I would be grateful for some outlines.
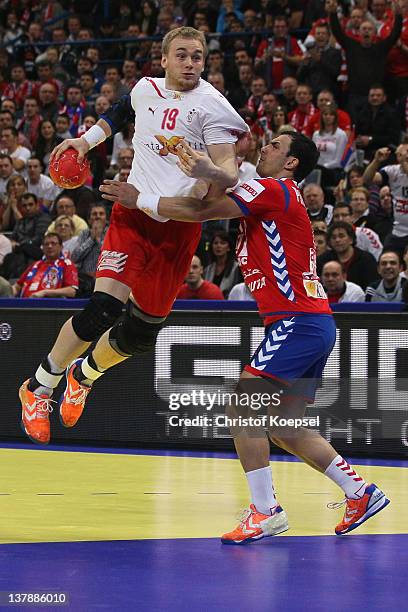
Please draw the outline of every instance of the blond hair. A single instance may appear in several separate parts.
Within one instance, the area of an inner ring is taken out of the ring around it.
[[[67,215],[59,215],[55,220],[54,226],[56,227],[59,223],[59,222],[64,220],[68,220],[69,224],[74,235],[75,231],[75,225],[73,219]]]
[[[168,55],[170,45],[173,40],[178,37],[182,38],[186,38],[198,40],[202,45],[204,53],[204,57],[208,56],[207,55],[208,51],[205,35],[201,32],[194,28],[185,26],[184,26],[171,30],[167,33],[163,39],[162,44],[162,55]]]
[[[352,197],[354,193],[362,192],[365,196],[368,203],[369,199],[369,190],[364,187],[360,186],[362,187],[356,187],[350,190],[350,192],[349,192],[351,196]]]

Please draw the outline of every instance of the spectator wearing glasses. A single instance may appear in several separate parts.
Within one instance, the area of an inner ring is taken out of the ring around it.
[[[63,297],[74,298],[78,287],[78,276],[76,266],[70,260],[65,258],[62,252],[62,240],[58,234],[53,233],[45,236],[42,242],[43,257],[29,266],[23,273],[13,286],[13,295],[25,298],[52,298]]]
[[[71,197],[65,195],[61,195],[55,204],[56,216],[58,217],[61,215],[66,215],[72,219],[75,227],[74,235],[78,236],[83,230],[88,229],[88,225],[84,219],[76,214],[76,209],[74,201]],[[55,220],[49,226],[46,233],[55,232]]]

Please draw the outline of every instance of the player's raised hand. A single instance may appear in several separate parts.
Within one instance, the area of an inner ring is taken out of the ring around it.
[[[105,180],[103,184],[98,188],[102,193],[102,198],[112,202],[119,201],[125,208],[135,209],[137,208],[136,204],[139,192],[132,184],[113,180]]]
[[[55,147],[52,152],[50,158],[51,162],[55,157],[56,161],[61,155],[65,151],[70,148],[74,148],[78,153],[78,162],[81,163],[84,157],[88,152],[90,147],[88,142],[82,138],[77,138],[73,139],[67,139]]]
[[[182,141],[176,146],[176,153],[179,159],[178,166],[186,175],[192,178],[211,180],[215,167],[212,161],[208,155],[198,152],[191,148],[186,142]]]

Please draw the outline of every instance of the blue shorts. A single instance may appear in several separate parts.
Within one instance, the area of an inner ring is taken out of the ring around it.
[[[314,400],[315,393],[322,376],[325,365],[336,341],[336,326],[332,316],[323,314],[307,314],[285,318],[269,325],[265,330],[265,337],[253,355],[250,364],[245,366],[245,370],[257,376],[274,379],[286,387],[291,387],[291,393],[302,396],[310,401]]]

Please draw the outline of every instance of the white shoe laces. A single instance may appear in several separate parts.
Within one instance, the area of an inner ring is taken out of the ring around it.
[[[81,388],[76,391],[74,396],[72,394],[70,398],[69,396],[69,403],[76,405],[84,403],[89,392],[90,388],[84,388],[82,385]]]
[[[340,502],[327,503],[327,508],[330,509],[334,510],[339,508],[346,504],[348,500],[347,497]]]
[[[52,403],[57,403],[56,400],[52,400],[51,398],[36,397],[36,411],[40,413],[51,413],[53,412],[53,408]]]

